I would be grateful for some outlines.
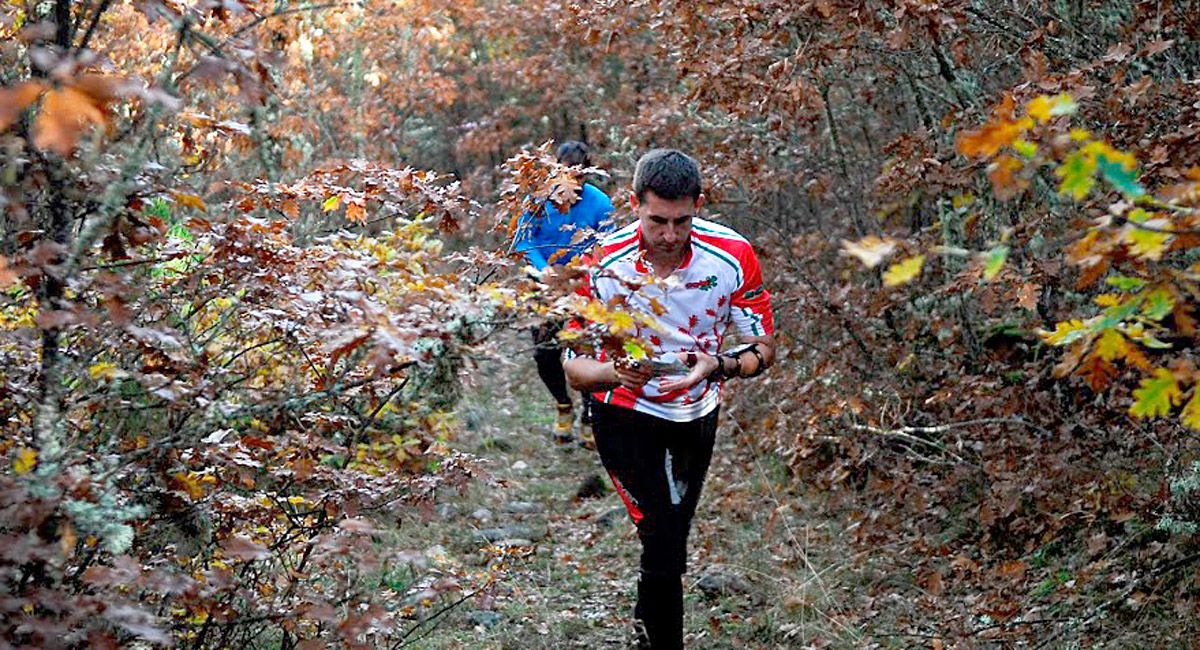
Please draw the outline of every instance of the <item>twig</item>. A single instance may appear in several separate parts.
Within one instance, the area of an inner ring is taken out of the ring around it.
[[[926,434],[943,433],[953,429],[985,424],[1015,424],[1031,428],[1045,435],[1051,435],[1050,431],[1036,424],[1019,417],[1010,417],[1008,418],[982,418],[933,426],[906,426],[891,430],[886,430],[866,425],[855,425],[855,429],[870,431],[875,433],[888,434],[895,432],[910,434]]]
[[[485,586],[465,594],[457,600],[444,606],[427,618],[412,627],[401,636],[397,644],[391,646],[391,650],[397,650],[404,647],[421,640],[437,629],[438,625],[431,626],[422,634],[408,641],[407,639],[415,632],[423,627],[428,623],[437,619],[476,595],[485,587],[490,583],[485,583]]]
[[[102,0],[96,10],[92,15],[89,25],[77,48],[80,51],[85,50],[96,28],[101,17],[108,9],[111,4],[112,0]]]

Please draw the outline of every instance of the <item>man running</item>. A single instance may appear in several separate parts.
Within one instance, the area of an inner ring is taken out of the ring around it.
[[[612,230],[612,202],[605,193],[590,183],[583,183],[576,202],[563,214],[549,200],[545,203],[544,214],[537,216],[525,214],[519,223],[513,250],[524,254],[528,263],[543,273],[553,273],[556,266],[565,265],[595,245],[596,234]],[[555,400],[558,414],[552,431],[558,442],[571,442],[574,422],[573,404],[568,391],[561,359],[563,353],[556,338],[562,324],[552,320],[533,328],[534,356],[539,376]],[[555,150],[558,161],[563,164],[585,167],[592,166],[588,146],[580,141],[566,141]],[[580,441],[586,446],[592,445],[590,412],[588,398],[584,394]],[[579,230],[588,231],[587,237],[577,237]]]
[[[698,164],[678,150],[658,149],[646,153],[637,163],[630,204],[638,220],[605,238],[585,289],[594,298],[611,305],[614,297],[627,297],[628,304],[651,314],[651,304],[637,279],[652,275],[669,281],[665,295],[656,286],[653,297],[665,309],[654,327],[642,327],[636,335],[652,344],[655,360],[639,363],[623,358],[613,361],[605,350],[596,350],[593,356],[573,355],[564,366],[572,387],[594,394],[593,427],[600,458],[638,530],[642,550],[634,616],[639,625],[639,647],[666,650],[682,649],[683,587],[688,533],[714,446],[721,382],[733,378],[757,376],[774,360],[773,314],[757,258],[749,242],[730,228],[699,217],[704,201]],[[742,346],[719,353],[729,324],[735,326]],[[658,376],[669,362],[682,363],[685,369]]]

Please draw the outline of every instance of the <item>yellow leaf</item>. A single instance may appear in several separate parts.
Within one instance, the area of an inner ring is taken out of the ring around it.
[[[1053,97],[1046,95],[1039,96],[1030,101],[1027,107],[1027,114],[1042,123],[1048,121],[1053,117],[1074,113],[1077,107],[1070,94],[1063,93]]]
[[[894,241],[871,235],[856,242],[842,240],[842,254],[855,257],[868,268],[873,268],[879,264],[895,250],[896,245]]]
[[[178,472],[171,475],[175,480],[176,486],[189,497],[193,501],[198,500],[204,497],[206,493],[206,486],[213,486],[216,482],[216,477],[210,474],[202,474],[190,470],[185,472]]]
[[[95,364],[89,367],[88,371],[93,380],[110,379],[116,375],[116,366],[112,363],[103,361]]]
[[[609,329],[611,333],[618,334],[633,331],[635,326],[633,318],[629,314],[622,312],[615,312],[610,315]]]
[[[1050,119],[1051,97],[1047,95],[1041,95],[1030,101],[1027,106],[1027,114],[1039,122],[1044,123]]]
[[[1200,385],[1193,388],[1191,398],[1184,407],[1181,413],[1181,422],[1190,429],[1196,430],[1200,430]]]
[[[1124,233],[1122,238],[1129,248],[1131,253],[1135,256],[1150,260],[1159,260],[1165,251],[1167,244],[1172,236],[1166,233],[1152,231],[1130,226]],[[1153,222],[1161,222],[1165,224],[1165,220],[1156,219],[1146,223],[1149,225]]]
[[[583,331],[578,329],[564,329],[558,333],[557,337],[560,342],[566,343],[579,340],[583,337]]]
[[[1095,304],[1101,307],[1111,307],[1116,306],[1122,303],[1122,298],[1119,294],[1105,293],[1096,296],[1094,299]]]
[[[338,195],[329,196],[323,203],[322,208],[324,212],[331,212],[336,210],[339,206],[342,198]]]
[[[884,273],[883,280],[887,286],[897,286],[905,284],[911,281],[921,273],[925,259],[925,255],[918,255],[906,259],[893,265]]]
[[[1117,331],[1112,329],[1108,329],[1100,336],[1095,345],[1095,354],[1105,361],[1112,361],[1125,356],[1128,344],[1125,338]]]
[[[1040,331],[1043,338],[1049,345],[1060,346],[1067,345],[1080,339],[1090,333],[1090,325],[1079,319],[1073,319],[1073,320],[1058,322],[1053,332]]]
[[[30,448],[21,448],[16,451],[16,456],[13,462],[13,470],[18,475],[23,475],[27,474],[33,470],[37,463],[37,451]]]

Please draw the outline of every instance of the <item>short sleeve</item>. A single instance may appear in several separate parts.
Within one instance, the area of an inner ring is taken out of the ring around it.
[[[757,256],[748,245],[738,257],[742,270],[742,284],[731,295],[731,317],[739,333],[748,336],[766,336],[774,333],[773,312],[770,301],[770,295],[763,282],[761,269]]]

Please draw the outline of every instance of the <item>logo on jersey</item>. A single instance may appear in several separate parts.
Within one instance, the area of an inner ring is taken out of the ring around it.
[[[718,279],[716,275],[711,275],[704,279],[699,281],[686,283],[685,286],[688,289],[698,289],[704,291],[709,291],[716,288]]]

